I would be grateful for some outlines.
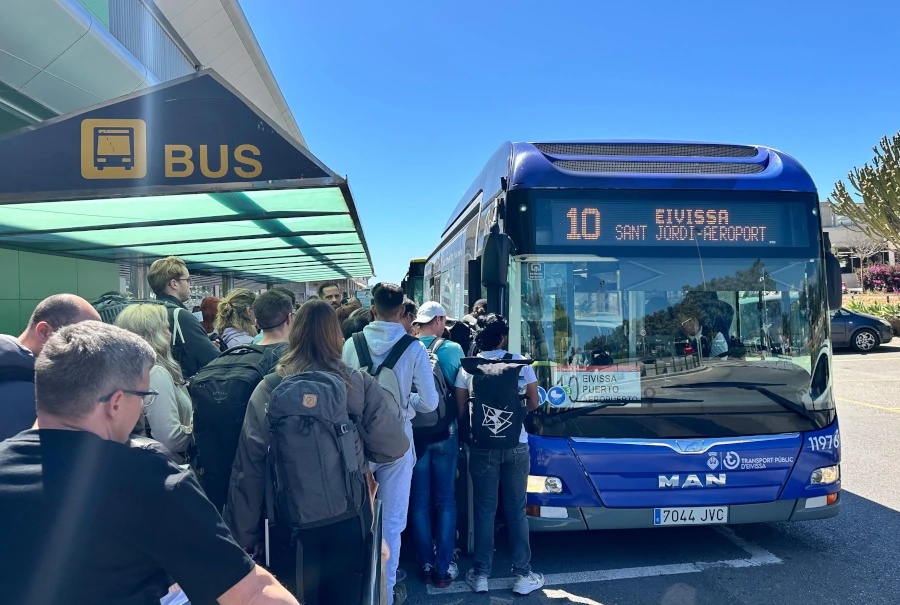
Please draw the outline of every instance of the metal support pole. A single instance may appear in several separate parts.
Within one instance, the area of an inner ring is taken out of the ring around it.
[[[141,299],[145,299],[149,297],[149,289],[147,279],[148,267],[140,262],[134,262],[129,265],[130,280],[129,289],[134,298]]]
[[[138,263],[133,261],[128,263],[129,275],[128,282],[128,286],[126,290],[136,297],[137,296],[136,291],[136,284],[138,272]]]
[[[234,276],[231,274],[223,274],[222,279],[222,297],[226,296],[230,291],[234,289],[235,285]]]

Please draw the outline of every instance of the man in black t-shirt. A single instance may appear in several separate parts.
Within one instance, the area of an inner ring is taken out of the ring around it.
[[[141,338],[114,326],[89,320],[57,331],[47,342],[34,367],[38,429],[26,431],[0,445],[0,579],[4,602],[34,605],[157,605],[172,583],[177,582],[194,605],[235,604],[296,605],[296,600],[237,546],[218,513],[203,494],[190,472],[184,472],[156,452],[127,445],[130,432],[145,407],[151,405],[157,393],[149,388],[149,372],[156,354]]]

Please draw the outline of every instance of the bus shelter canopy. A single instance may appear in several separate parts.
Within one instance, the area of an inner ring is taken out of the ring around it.
[[[16,131],[0,138],[0,166],[5,166],[0,183],[0,247],[126,263],[148,263],[171,254],[184,259],[192,272],[222,273],[263,282],[299,282],[372,276],[373,267],[348,184],[211,71],[205,71],[97,106]]]

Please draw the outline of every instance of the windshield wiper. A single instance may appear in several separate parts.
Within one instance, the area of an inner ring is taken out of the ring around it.
[[[540,416],[542,424],[547,425],[554,425],[565,421],[571,418],[588,414],[599,409],[610,407],[619,407],[636,403],[649,403],[653,404],[662,403],[702,403],[704,400],[671,398],[656,398],[652,399],[645,399],[597,403],[592,405],[564,410],[550,414],[548,410],[554,408],[538,408],[534,413]]]
[[[751,391],[756,391],[784,408],[797,414],[813,422],[817,421],[817,417],[814,412],[810,411],[804,406],[775,393],[764,387],[771,386],[787,386],[786,384],[770,383],[765,383],[757,384],[742,382],[708,382],[704,383],[691,383],[661,387],[664,388],[734,388]]]

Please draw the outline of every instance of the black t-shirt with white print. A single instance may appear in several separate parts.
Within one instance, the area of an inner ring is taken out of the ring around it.
[[[189,471],[181,470],[158,453],[105,440],[88,432],[44,429],[26,431],[0,444],[0,592],[3,602],[36,605],[157,605],[171,583],[178,582],[193,605],[211,604],[252,570],[254,563],[234,541],[224,523]]]

